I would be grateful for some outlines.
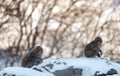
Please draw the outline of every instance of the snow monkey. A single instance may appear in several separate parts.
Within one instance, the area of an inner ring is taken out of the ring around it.
[[[101,57],[102,53],[101,49],[100,49],[102,42],[102,38],[100,37],[96,37],[95,40],[91,41],[90,43],[86,45],[85,50],[84,52],[86,57],[95,57],[96,56]]]
[[[25,67],[31,68],[32,66],[37,65],[42,62],[41,55],[42,57],[43,51],[42,47],[38,46],[34,46],[36,47],[34,48],[25,55],[22,60],[22,66]]]

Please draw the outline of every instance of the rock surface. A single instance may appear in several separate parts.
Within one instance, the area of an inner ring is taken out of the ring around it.
[[[43,76],[51,76],[49,75],[54,76],[120,76],[120,65],[116,63],[110,61],[104,58],[69,58],[53,59],[50,58],[45,60],[44,59],[43,63],[40,64],[31,68],[30,69],[34,71],[40,72],[41,76],[43,72],[44,73],[46,74],[46,73],[48,74]],[[2,71],[0,72],[0,76],[7,76],[8,73],[11,74],[11,73],[16,76],[21,76],[18,73],[14,72],[15,73],[9,72],[9,71],[8,69],[6,73],[6,71],[4,71],[5,69]],[[24,76],[29,76],[25,74],[25,75],[23,74],[25,73],[22,73]],[[15,69],[16,68],[12,69],[15,70]],[[27,69],[29,69],[28,67]]]

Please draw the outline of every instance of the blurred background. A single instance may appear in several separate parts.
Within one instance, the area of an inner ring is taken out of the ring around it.
[[[13,66],[20,66],[21,59],[24,55],[27,52],[31,50],[34,46],[39,45],[43,47],[44,51],[43,58],[47,58],[74,57],[84,57],[83,51],[84,51],[85,46],[97,36],[101,36],[103,40],[103,43],[101,48],[103,52],[103,57],[113,61],[118,61],[119,63],[120,55],[120,0],[0,0],[0,70],[6,67]]]

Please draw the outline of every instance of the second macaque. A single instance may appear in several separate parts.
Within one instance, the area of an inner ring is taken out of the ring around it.
[[[42,61],[41,57],[43,53],[43,51],[42,47],[38,46],[34,46],[36,47],[34,48],[23,57],[22,62],[22,66],[25,67],[31,68],[32,66],[37,65],[41,63],[42,63]]]
[[[86,45],[85,49],[85,53],[84,51],[86,57],[97,57],[95,56],[100,57],[101,57],[102,53],[101,49],[100,49],[102,42],[102,38],[100,37],[96,37],[95,40],[91,41],[90,43]]]

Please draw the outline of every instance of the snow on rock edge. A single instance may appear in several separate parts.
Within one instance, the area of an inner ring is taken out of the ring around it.
[[[4,69],[0,72],[0,76],[9,76],[7,75],[12,76],[105,76],[109,75],[116,76],[120,76],[120,65],[116,63],[115,63],[103,58],[64,58],[56,59],[48,58],[50,59],[45,59],[42,63],[37,66],[33,66],[33,67],[29,69],[30,68],[16,67],[11,67]]]
[[[9,67],[4,69],[0,72],[0,76],[55,76],[51,74],[47,72],[48,73],[44,72],[45,73],[37,71],[32,69],[20,67]]]
[[[70,74],[73,74],[73,75],[68,75],[68,76],[76,76],[77,75],[77,76],[95,76],[95,75],[98,76],[98,75],[107,75],[110,74],[110,75],[114,75],[115,74],[115,75],[120,75],[120,65],[116,63],[112,62],[106,59],[103,58],[60,58],[60,59],[46,59],[46,60],[44,60],[44,62],[41,64],[37,66],[34,66],[33,68],[39,71],[41,71],[41,72],[50,72],[53,73],[55,76],[60,76],[61,73],[63,72],[63,73],[66,73],[66,71],[70,71],[70,72],[67,72],[67,74],[69,74],[70,73]],[[61,76],[66,76],[66,74],[65,75],[62,74]],[[77,73],[78,71],[82,73]],[[73,71],[73,73],[71,73],[71,71]],[[57,75],[56,75],[56,72],[57,72]],[[74,75],[75,73],[76,75]],[[79,75],[77,75],[77,74],[79,74]],[[60,72],[60,73],[59,73]]]

